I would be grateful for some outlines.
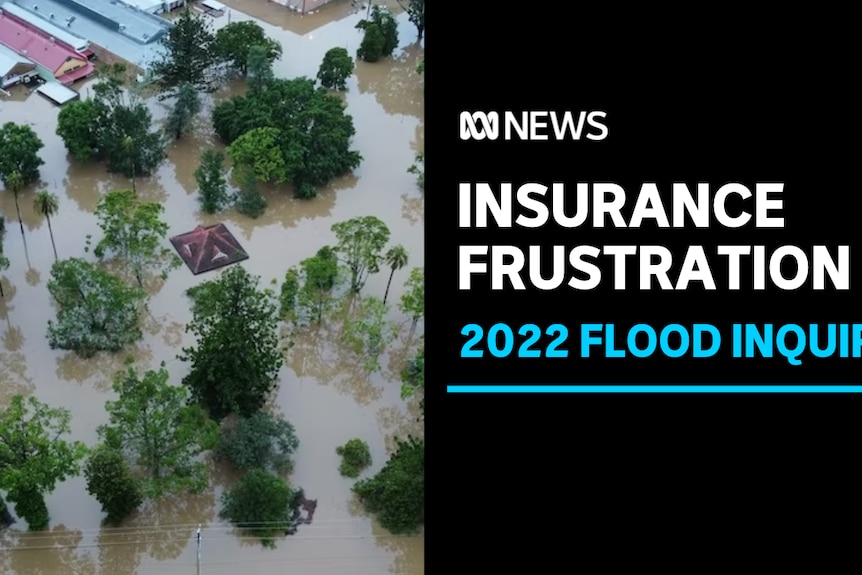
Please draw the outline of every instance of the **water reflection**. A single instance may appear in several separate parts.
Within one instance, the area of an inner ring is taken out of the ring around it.
[[[71,530],[62,525],[58,525],[49,531],[33,533],[23,532],[0,532],[0,547],[4,548],[0,556],[0,570],[4,573],[15,573],[31,575],[95,575],[96,566],[89,548],[78,549],[85,535],[79,530]]]
[[[349,395],[360,405],[366,405],[381,398],[383,388],[373,383],[373,375],[365,370],[362,360],[349,351],[344,349],[339,340],[339,324],[325,320],[321,325],[297,331],[291,334],[292,345],[288,354],[288,364],[300,378],[314,378],[320,385],[330,385],[341,394]]]
[[[215,519],[215,493],[211,490],[203,494],[171,496],[148,502],[120,527],[104,527],[96,539],[99,550],[99,562],[103,572],[113,574],[134,574],[142,557],[146,555],[158,561],[177,559],[194,539],[198,523],[205,525]]]
[[[3,337],[4,348],[9,351],[0,350],[0,408],[7,406],[12,397],[16,395],[29,396],[33,391],[35,387],[34,383],[27,374],[27,365],[26,356],[18,350],[23,344],[23,337],[19,328],[8,327]]]
[[[424,49],[418,44],[407,45],[387,66],[384,62],[368,63],[359,60],[356,64],[355,72],[360,93],[373,93],[387,114],[417,116],[424,115],[424,91],[417,81],[418,76],[416,69],[424,54]]]
[[[93,388],[101,392],[108,392],[112,387],[114,375],[123,369],[127,357],[132,356],[138,365],[149,365],[153,359],[152,349],[143,344],[116,352],[101,352],[91,358],[82,358],[73,352],[67,352],[57,358],[56,363],[56,375],[60,380],[73,381],[77,383],[92,382]]]

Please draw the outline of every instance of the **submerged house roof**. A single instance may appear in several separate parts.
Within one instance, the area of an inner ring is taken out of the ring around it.
[[[206,272],[247,259],[249,256],[224,224],[220,223],[215,225],[206,227],[200,226],[189,232],[173,237],[170,241],[181,258],[195,275]]]

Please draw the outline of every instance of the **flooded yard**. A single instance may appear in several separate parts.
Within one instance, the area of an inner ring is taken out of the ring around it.
[[[46,498],[51,517],[50,531],[26,533],[20,522],[0,535],[0,572],[12,574],[140,575],[196,572],[196,526],[202,524],[201,573],[212,574],[299,572],[305,575],[342,573],[418,575],[425,572],[423,536],[392,536],[356,506],[350,491],[351,481],[340,476],[335,448],[354,436],[369,442],[374,462],[367,475],[380,470],[397,436],[422,433],[417,406],[400,398],[399,372],[415,347],[418,336],[408,337],[408,320],[392,305],[390,320],[403,324],[402,335],[382,360],[383,370],[368,377],[324,335],[303,335],[288,353],[275,406],[295,426],[300,443],[290,481],[319,502],[313,521],[268,551],[258,541],[237,535],[231,526],[217,518],[219,494],[233,479],[213,464],[211,490],[203,495],[161,500],[146,506],[117,528],[100,528],[101,511],[80,477],[67,480]],[[212,216],[200,213],[194,176],[202,149],[219,145],[208,120],[213,104],[245,88],[231,85],[207,100],[194,134],[170,146],[168,158],[153,177],[138,180],[136,187],[141,199],[163,202],[171,236],[223,220],[251,257],[239,265],[260,276],[264,287],[283,279],[286,270],[335,240],[330,225],[357,216],[376,215],[390,227],[392,244],[402,244],[409,252],[409,265],[395,274],[388,302],[397,303],[411,267],[424,265],[424,198],[408,168],[424,147],[424,102],[422,77],[415,72],[424,50],[405,14],[398,14],[400,45],[393,58],[370,64],[358,62],[344,98],[357,130],[353,145],[365,159],[353,175],[336,180],[313,200],[298,200],[285,190],[264,190],[269,206],[261,219],[250,219],[231,210]],[[42,182],[19,193],[24,235],[20,232],[13,194],[0,186],[0,212],[6,219],[4,250],[12,265],[0,275],[5,296],[0,303],[0,407],[14,394],[33,395],[46,403],[71,409],[73,438],[94,446],[97,426],[106,422],[105,401],[112,398],[111,378],[129,352],[84,359],[49,347],[45,331],[56,310],[46,287],[54,257],[47,224],[32,208],[33,193],[44,188],[60,197],[59,213],[51,220],[60,258],[92,256],[83,252],[87,234],[99,235],[93,210],[105,192],[132,187],[126,178],[108,173],[102,164],[75,165],[55,131],[59,109],[43,98],[17,86],[10,97],[0,96],[0,121],[30,124],[44,142]],[[229,13],[212,21],[215,28],[236,20],[259,18],[267,34],[283,43],[283,57],[274,65],[277,77],[314,76],[326,50],[338,45],[354,55],[362,36],[354,27],[366,10],[341,0],[303,17],[275,4],[250,0],[231,0]],[[179,383],[188,367],[174,358],[181,347],[193,343],[183,328],[191,318],[186,289],[217,276],[218,271],[195,276],[184,266],[171,273],[163,288],[150,299],[143,340],[131,350],[141,369],[152,369],[164,360],[174,383]],[[363,292],[382,297],[389,274],[386,269],[373,276]],[[166,107],[154,98],[148,103],[157,119],[165,118]],[[86,96],[87,85],[77,88]]]

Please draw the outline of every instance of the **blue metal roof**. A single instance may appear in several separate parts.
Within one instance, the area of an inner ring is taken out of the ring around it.
[[[114,0],[57,0],[62,4],[66,5],[73,10],[97,21],[103,20],[105,25],[109,27],[115,27],[122,33],[142,43],[149,43],[155,41],[168,29],[169,25],[167,21],[159,17]],[[38,5],[39,0],[30,0]]]

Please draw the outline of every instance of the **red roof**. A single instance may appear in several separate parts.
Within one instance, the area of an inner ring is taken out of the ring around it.
[[[208,227],[198,226],[193,231],[171,238],[170,241],[180,256],[195,275],[212,270],[247,259],[247,255],[241,246],[224,224],[222,223]]]
[[[0,18],[0,42],[19,54],[26,57],[52,72],[58,70],[63,63],[70,59],[75,59],[93,66],[79,55],[69,50],[14,20],[1,13]]]

